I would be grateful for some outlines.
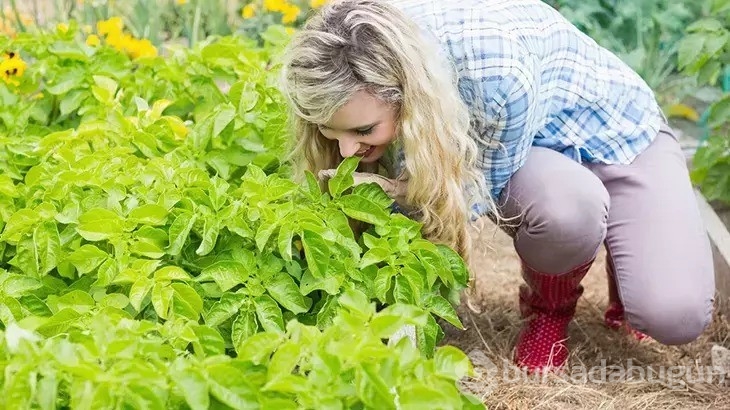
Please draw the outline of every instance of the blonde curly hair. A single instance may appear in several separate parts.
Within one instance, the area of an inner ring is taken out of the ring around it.
[[[473,200],[479,200],[494,204],[486,188],[484,174],[476,167],[477,145],[471,134],[469,111],[459,95],[455,70],[444,61],[435,42],[427,41],[420,29],[397,8],[384,0],[335,0],[318,10],[294,36],[284,52],[281,70],[282,91],[289,104],[291,123],[295,137],[291,152],[295,178],[301,180],[306,169],[316,174],[319,170],[334,168],[343,160],[336,141],[329,141],[320,134],[317,124],[324,123],[358,91],[367,90],[378,98],[397,107],[397,143],[402,147],[405,157],[401,175],[389,176],[409,180],[406,199],[409,206],[418,210],[423,236],[431,241],[449,246],[456,251],[468,262],[471,245],[468,231]]]

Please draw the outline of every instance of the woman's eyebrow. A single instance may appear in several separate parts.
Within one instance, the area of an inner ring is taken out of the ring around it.
[[[379,124],[379,121],[377,121],[373,123],[360,126],[351,128],[346,131],[355,131],[367,129],[371,128]],[[324,124],[320,124],[321,127],[329,129],[334,129]]]

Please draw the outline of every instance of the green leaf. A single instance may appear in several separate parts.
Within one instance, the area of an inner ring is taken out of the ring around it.
[[[239,346],[247,339],[257,333],[258,329],[258,324],[256,320],[256,313],[249,311],[241,311],[234,321],[232,327],[232,342],[234,346]]]
[[[123,233],[123,222],[119,215],[109,210],[102,208],[95,208],[86,212],[79,217],[79,224],[76,231],[85,239],[91,241],[100,241],[112,238]]]
[[[39,279],[23,275],[8,274],[6,277],[0,276],[0,294],[13,298],[18,298],[43,287],[43,283]]]
[[[208,377],[208,383],[211,395],[222,403],[234,409],[249,409],[258,408],[258,403],[257,392],[249,383],[245,374],[235,367],[227,363],[220,363],[208,367],[207,371]]]
[[[443,333],[441,328],[433,317],[432,315],[428,315],[428,320],[425,326],[421,327],[416,327],[416,333],[417,345],[422,354],[427,358],[433,357],[434,350]]]
[[[243,343],[237,346],[236,350],[240,359],[252,362],[253,364],[258,365],[268,361],[271,355],[284,341],[284,336],[278,333],[262,332],[263,333],[258,333],[244,340]]]
[[[316,323],[319,328],[325,328],[331,326],[338,312],[339,305],[336,296],[328,295],[325,300],[321,307],[317,313],[317,319]]]
[[[204,307],[203,301],[200,295],[189,285],[182,283],[173,283],[170,285],[173,290],[173,297],[172,304],[174,313],[188,318],[195,321],[199,319]]]
[[[81,105],[88,96],[88,92],[78,91],[74,91],[64,96],[59,105],[61,115],[65,116],[79,109]]]
[[[378,409],[396,409],[395,403],[395,399],[389,388],[376,369],[374,364],[368,363],[361,363],[356,373],[356,386],[358,395],[369,408]],[[431,407],[423,407],[426,408],[433,408]]]
[[[419,303],[418,295],[417,291],[406,277],[402,275],[396,275],[395,279],[395,283],[393,291],[393,297],[397,303],[418,305]]]
[[[458,381],[465,377],[473,375],[471,362],[465,353],[453,346],[446,345],[439,347],[436,351],[433,359],[436,371],[442,376],[450,379],[454,381]]]
[[[399,396],[401,408],[405,410],[420,410],[426,408],[451,409],[462,409],[462,404],[458,392],[455,387],[446,391],[431,387],[421,382],[413,382],[412,384],[408,384],[399,389]]]
[[[363,184],[359,184],[353,188],[353,194],[366,198],[378,206],[384,208],[390,207],[394,202],[383,189],[381,186],[375,183],[367,183]]]
[[[164,225],[166,221],[168,213],[167,209],[159,205],[153,204],[147,204],[133,209],[129,214],[129,219],[135,223],[155,226]]]
[[[82,82],[84,78],[74,75],[68,75],[62,77],[62,81],[55,83],[44,88],[49,93],[53,95],[62,95],[67,94],[73,89],[78,87]]]
[[[381,248],[372,248],[367,251],[363,256],[361,260],[359,265],[359,269],[363,269],[371,265],[379,263],[386,260],[392,253],[389,249]]]
[[[225,342],[219,332],[209,326],[201,325],[193,325],[192,328],[199,341],[193,343],[196,353],[204,355],[208,357],[224,354],[225,350]]]
[[[214,248],[218,238],[219,232],[219,223],[217,219],[213,216],[206,216],[204,220],[204,228],[203,232],[202,241],[198,248],[196,250],[196,254],[200,256],[204,256],[209,254]]]
[[[36,397],[40,408],[44,410],[55,410],[58,392],[59,381],[55,371],[44,374],[38,383],[38,387],[36,392],[37,396]]]
[[[150,291],[155,284],[153,280],[145,276],[141,277],[134,282],[130,289],[129,296],[130,303],[139,313],[143,301]]]
[[[445,259],[447,268],[450,269],[452,275],[456,283],[463,287],[467,285],[469,281],[469,271],[464,261],[458,253],[450,247],[443,245],[438,245],[438,250]]]
[[[323,277],[327,271],[329,264],[330,256],[329,247],[327,243],[321,235],[315,232],[305,229],[304,228],[301,235],[304,254],[310,270],[315,277]]]
[[[80,318],[81,314],[74,310],[69,308],[61,310],[49,318],[40,326],[36,328],[36,332],[45,337],[49,338],[65,332],[71,326]]]
[[[354,219],[375,225],[383,225],[387,223],[390,218],[389,212],[384,208],[367,198],[356,194],[347,194],[349,195],[344,195],[337,200],[344,213]]]
[[[311,300],[306,299],[301,293],[297,285],[291,276],[283,272],[278,272],[265,284],[266,288],[268,292],[280,305],[296,314],[307,312],[311,305]]]
[[[227,291],[246,282],[250,274],[242,263],[232,260],[224,260],[215,263],[203,270],[201,274],[207,277],[211,277],[218,285],[223,292]]]
[[[186,271],[181,268],[177,266],[167,266],[157,270],[153,275],[154,280],[158,282],[173,281],[173,280],[186,281],[191,279],[191,277]]]
[[[272,357],[268,367],[268,377],[269,381],[283,377],[290,376],[297,365],[303,352],[303,346],[300,344],[293,341],[289,341],[278,348]]]
[[[464,329],[463,325],[460,320],[454,307],[448,300],[441,296],[432,294],[428,298],[425,305],[432,313],[440,317],[459,329]]]
[[[82,246],[70,254],[66,259],[73,264],[80,274],[87,274],[91,272],[101,265],[109,256],[108,254],[100,249],[96,246],[91,244],[82,245]]]
[[[257,250],[263,252],[266,245],[269,239],[275,230],[279,227],[278,223],[271,223],[267,224],[262,224],[258,230],[255,237],[256,245]]]
[[[363,292],[355,289],[348,289],[343,292],[338,301],[340,306],[346,309],[352,313],[358,313],[363,320],[369,319],[374,312],[374,305]]]
[[[222,323],[237,313],[246,300],[244,295],[231,293],[224,293],[220,299],[212,305],[210,309],[205,316],[206,323],[210,326],[216,326]]]
[[[314,277],[311,272],[311,270],[306,270],[300,282],[300,291],[302,295],[307,295],[316,290],[324,290],[327,294],[334,295],[340,292],[341,283],[344,281],[344,274],[340,272],[331,272],[323,277]]]
[[[712,128],[719,128],[725,125],[730,124],[730,93],[724,95],[724,97],[711,105],[708,121],[708,126]]]
[[[352,173],[356,170],[360,160],[358,157],[353,156],[344,159],[337,168],[335,175],[328,181],[328,187],[330,194],[337,199],[343,192],[351,187],[354,183],[354,179]]]
[[[394,268],[388,265],[381,268],[378,271],[373,284],[373,287],[376,297],[382,301],[386,301],[386,296],[392,285],[392,278],[397,274]]]
[[[38,274],[42,276],[48,273],[56,267],[62,254],[60,238],[55,222],[46,221],[38,226],[33,233],[33,239],[38,267]]]
[[[284,326],[282,313],[278,304],[271,297],[264,295],[254,299],[254,305],[258,319],[265,331],[270,332],[284,332]]]
[[[678,67],[680,70],[687,69],[691,66],[696,64],[702,54],[705,40],[705,36],[698,34],[690,34],[682,39],[679,45],[678,52]]]
[[[290,223],[283,223],[280,227],[277,240],[279,253],[285,261],[292,261],[292,243],[294,234],[294,230]]]
[[[152,304],[158,316],[163,319],[168,319],[169,317],[170,310],[173,300],[173,291],[172,287],[165,283],[160,282],[156,282],[152,288],[151,299]]]
[[[134,383],[126,386],[125,390],[124,401],[134,408],[155,409],[165,410],[165,403],[166,399],[159,394],[152,386],[138,383]]]
[[[425,326],[429,317],[427,312],[415,306],[403,304],[396,304],[388,306],[379,312],[375,314],[370,323],[370,327],[377,336],[383,338],[387,338],[405,325],[410,324],[419,327]]]
[[[208,409],[210,405],[210,401],[208,389],[208,383],[203,372],[181,357],[178,357],[170,369],[169,374],[173,382],[179,389],[183,395],[188,406],[193,410],[204,410]]]
[[[169,229],[169,245],[167,249],[167,253],[173,256],[178,256],[187,240],[194,225],[197,219],[197,216],[193,214],[185,212],[180,214],[172,223]]]
[[[60,311],[66,309],[72,309],[80,313],[84,313],[90,311],[91,309],[96,303],[92,296],[84,291],[76,289],[59,296],[53,295],[48,296],[46,300],[48,307],[55,311]]]

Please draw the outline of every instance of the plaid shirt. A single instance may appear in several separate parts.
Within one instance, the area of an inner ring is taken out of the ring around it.
[[[628,164],[651,143],[665,119],[652,91],[640,77],[617,57],[581,32],[553,8],[539,0],[389,0],[416,22],[426,35],[437,41],[444,56],[451,62],[458,73],[460,95],[469,108],[472,119],[472,134],[479,146],[478,164],[483,171],[492,196],[496,201],[510,178],[525,162],[531,146],[546,147],[557,151],[578,162],[617,164]],[[490,211],[484,201],[473,208],[479,216]]]

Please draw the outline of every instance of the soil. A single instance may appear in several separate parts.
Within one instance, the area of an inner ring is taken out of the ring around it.
[[[455,345],[470,355],[478,375],[462,383],[466,388],[486,403],[490,409],[639,409],[651,408],[668,409],[730,409],[730,375],[730,327],[726,318],[716,311],[713,323],[699,339],[686,345],[664,346],[653,340],[637,341],[623,332],[609,329],[603,325],[603,311],[607,303],[607,281],[604,269],[605,251],[601,252],[583,283],[585,291],[578,304],[575,318],[570,324],[567,344],[571,352],[567,376],[548,375],[545,379],[521,377],[510,361],[513,345],[521,325],[517,301],[517,288],[522,283],[518,260],[510,238],[488,221],[475,242],[482,252],[473,261],[477,291],[471,305],[478,313],[467,307],[465,300],[459,311],[465,331],[445,324],[447,336],[443,343]],[[630,365],[640,367],[633,373],[628,369]],[[627,373],[621,373],[619,369],[606,366],[620,366]],[[600,369],[607,369],[604,378]]]

